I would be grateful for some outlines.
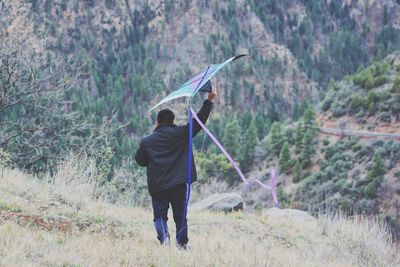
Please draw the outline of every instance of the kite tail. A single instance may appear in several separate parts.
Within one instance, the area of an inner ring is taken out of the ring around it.
[[[223,153],[231,164],[235,169],[241,178],[244,184],[248,185],[250,184],[240,169],[237,163],[232,157],[220,143],[217,139],[201,121],[193,110],[194,109],[190,109],[190,118],[194,118],[199,124],[202,128],[217,146]],[[274,168],[272,168],[271,171],[271,186],[268,186],[264,184],[259,180],[253,180],[252,183],[257,183],[267,190],[271,190],[272,194],[272,196],[274,203],[278,208],[279,204],[276,192],[276,172]]]

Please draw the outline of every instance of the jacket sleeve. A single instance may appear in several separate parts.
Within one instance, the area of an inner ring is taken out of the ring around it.
[[[148,163],[148,156],[145,149],[144,150],[143,142],[144,141],[142,141],[139,146],[139,147],[136,152],[135,159],[138,164],[143,167],[146,167]]]
[[[205,124],[210,114],[213,103],[207,99],[207,100],[204,101],[202,106],[200,110],[197,114],[198,117],[203,124]],[[188,136],[189,132],[189,122],[188,124],[181,126],[177,126],[177,129],[182,136]],[[201,127],[198,122],[194,119],[193,120],[193,137],[197,135],[197,134],[201,129]]]

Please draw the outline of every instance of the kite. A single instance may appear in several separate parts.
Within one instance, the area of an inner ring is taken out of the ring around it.
[[[157,104],[149,110],[149,112],[161,105],[171,100],[181,97],[189,97],[189,101],[198,91],[208,92],[206,91],[211,91],[211,84],[207,82],[220,70],[229,63],[242,57],[247,56],[243,54],[231,58],[227,60],[221,64],[211,64],[201,72],[193,78],[181,85],[178,89],[167,96],[163,99]]]
[[[186,219],[188,203],[190,198],[190,194],[192,170],[191,166],[192,162],[192,155],[193,147],[192,142],[193,136],[192,132],[193,126],[193,118],[197,121],[201,127],[223,153],[239,175],[244,183],[248,185],[256,183],[263,187],[264,189],[271,190],[273,200],[276,206],[279,206],[279,204],[276,192],[276,173],[274,169],[271,169],[271,186],[267,186],[257,179],[250,182],[244,176],[238,165],[217,139],[201,121],[191,107],[191,100],[197,92],[210,92],[212,88],[210,79],[220,70],[229,63],[245,56],[245,54],[241,54],[231,58],[220,64],[212,64],[208,66],[202,71],[194,77],[183,84],[175,91],[171,93],[164,98],[157,104],[149,110],[149,112],[163,104],[180,97],[189,97],[188,105],[189,119],[189,139],[188,172],[188,189],[185,206],[184,216],[183,220]]]

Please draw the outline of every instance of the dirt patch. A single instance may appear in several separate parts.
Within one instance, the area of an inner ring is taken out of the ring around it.
[[[120,221],[104,222],[96,222],[93,218],[85,217],[74,220],[61,215],[57,215],[52,217],[43,217],[39,215],[34,215],[26,214],[21,211],[11,211],[0,208],[0,225],[7,221],[13,222],[23,227],[33,227],[41,230],[61,232],[68,234],[75,234],[84,232],[89,233],[105,235],[112,238],[117,239],[131,238],[137,235],[131,231],[125,231]]]
[[[21,226],[34,226],[39,228],[43,230],[52,231],[71,232],[73,226],[71,221],[64,220],[46,219],[36,215],[29,215],[16,211],[8,211],[0,209],[0,219],[4,221],[12,221],[16,223]]]

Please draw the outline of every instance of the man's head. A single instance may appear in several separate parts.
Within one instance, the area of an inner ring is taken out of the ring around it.
[[[174,113],[169,109],[164,109],[160,111],[159,110],[157,117],[157,122],[159,125],[166,124],[173,124],[175,117]]]

